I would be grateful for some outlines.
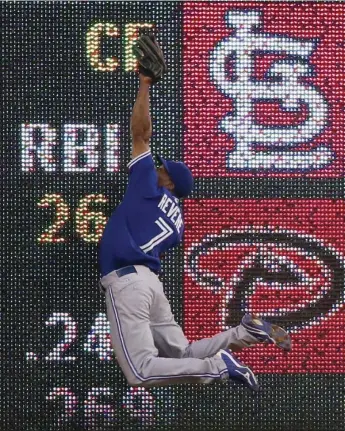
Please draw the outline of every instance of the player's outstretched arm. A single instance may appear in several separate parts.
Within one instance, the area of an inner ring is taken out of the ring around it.
[[[150,114],[150,104],[149,95],[150,87],[152,83],[152,78],[139,74],[140,83],[136,100],[133,109],[131,119],[132,150],[132,159],[149,150],[149,143],[152,133],[152,126]]]

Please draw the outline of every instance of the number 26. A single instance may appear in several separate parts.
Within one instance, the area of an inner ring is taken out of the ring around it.
[[[98,242],[104,229],[107,219],[107,217],[100,211],[96,212],[89,209],[89,205],[92,203],[107,203],[107,198],[101,194],[90,194],[81,199],[75,213],[76,231],[81,238],[88,242]],[[47,194],[41,198],[38,204],[39,207],[44,208],[55,206],[56,210],[56,215],[55,219],[52,223],[38,238],[38,242],[43,243],[57,243],[66,242],[66,238],[58,235],[59,232],[70,218],[70,211],[68,206],[61,195],[57,194]]]

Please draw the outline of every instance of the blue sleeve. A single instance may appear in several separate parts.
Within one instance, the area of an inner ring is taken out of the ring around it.
[[[143,153],[131,160],[132,161],[128,164],[129,172],[129,176],[128,189],[130,189],[134,192],[139,193],[144,196],[152,196],[157,194],[158,190],[158,181],[157,172],[153,160],[152,156],[150,151],[146,151],[148,152]]]

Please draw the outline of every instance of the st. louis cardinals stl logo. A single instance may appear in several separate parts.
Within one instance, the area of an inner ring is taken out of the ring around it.
[[[211,77],[218,90],[232,101],[233,107],[232,112],[224,116],[219,125],[220,129],[231,136],[235,144],[234,149],[227,154],[226,165],[228,170],[242,170],[265,169],[276,171],[305,171],[318,169],[328,166],[334,159],[334,154],[330,148],[330,143],[326,142],[308,150],[298,148],[310,143],[323,132],[327,125],[328,113],[328,104],[320,90],[311,83],[304,82],[304,78],[312,76],[313,70],[309,63],[311,55],[316,48],[318,42],[265,33],[259,30],[262,26],[262,17],[259,11],[237,11],[231,10],[226,15],[227,26],[234,31],[232,35],[221,40],[215,47],[211,54],[210,71]],[[297,124],[285,126],[280,125],[270,126],[257,123],[254,113],[256,103],[278,102],[283,110],[298,113],[304,105],[308,112],[307,116]],[[262,81],[254,78],[255,57],[259,54],[283,54],[284,58],[273,62]],[[233,70],[229,77],[227,66],[232,59]]]
[[[262,228],[238,231],[226,230],[217,235],[208,235],[198,244],[191,247],[187,256],[186,269],[190,277],[201,286],[221,294],[222,300],[221,309],[223,329],[237,325],[244,313],[257,311],[258,306],[261,316],[287,328],[292,331],[317,323],[338,311],[344,300],[344,257],[332,247],[313,237],[294,232],[273,230],[269,231]],[[222,250],[229,250],[232,256],[237,254],[239,264],[235,272],[228,280],[216,275],[215,270],[206,270],[200,263],[203,256]]]

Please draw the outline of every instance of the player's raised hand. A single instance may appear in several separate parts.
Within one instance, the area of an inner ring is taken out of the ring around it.
[[[153,34],[140,36],[136,42],[133,47],[133,52],[135,56],[139,63],[139,73],[152,79],[152,83],[158,82],[166,72],[167,68],[164,57],[163,53],[158,43]]]

